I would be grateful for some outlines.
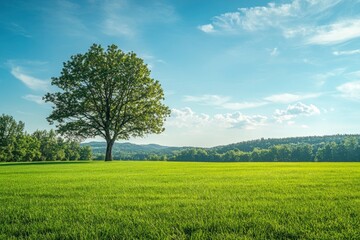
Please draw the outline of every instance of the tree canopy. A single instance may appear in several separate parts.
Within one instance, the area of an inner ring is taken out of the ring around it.
[[[12,116],[2,114],[0,117],[0,162],[48,161],[61,160],[92,160],[92,155],[91,148],[87,146],[80,146],[79,142],[73,140],[60,138],[53,130],[48,131],[44,130],[36,130],[33,134],[29,134],[23,130],[25,125],[22,121],[17,122]]]
[[[11,158],[13,158],[15,145],[14,146],[15,141],[23,136],[24,124],[24,123],[20,121],[18,122],[11,116],[3,114],[0,117],[0,161],[4,161],[4,159]]]
[[[121,139],[128,139],[132,137],[141,137],[147,134],[160,133],[164,130],[163,124],[170,111],[168,107],[162,103],[164,95],[160,82],[150,77],[150,71],[145,63],[132,52],[125,53],[113,45],[108,46],[106,51],[99,45],[93,44],[86,53],[74,55],[63,66],[60,76],[52,78],[52,85],[58,87],[60,91],[46,94],[44,98],[46,102],[54,103],[53,111],[47,119],[51,124],[56,123],[57,130],[60,134],[82,139],[100,136],[106,140],[107,146],[105,160],[112,160],[112,147],[115,141]]]

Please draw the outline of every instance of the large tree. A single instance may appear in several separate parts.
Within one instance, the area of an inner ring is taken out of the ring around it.
[[[100,136],[106,140],[107,146],[105,160],[112,161],[112,146],[116,140],[142,136],[153,133],[160,133],[164,130],[163,124],[170,111],[168,107],[162,103],[165,95],[159,82],[150,77],[150,71],[145,63],[132,52],[125,53],[114,45],[108,46],[107,51],[99,45],[93,44],[86,53],[72,56],[69,61],[64,63],[60,76],[52,78],[52,84],[59,88],[59,92],[47,93],[44,98],[45,102],[53,102],[53,111],[47,119],[51,124],[56,123],[57,131],[62,135],[81,138],[89,138]]]

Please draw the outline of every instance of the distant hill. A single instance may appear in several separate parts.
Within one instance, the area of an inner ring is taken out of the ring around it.
[[[251,154],[256,149],[264,150],[269,149],[275,146],[285,145],[291,147],[291,146],[310,145],[313,153],[311,158],[315,159],[317,150],[327,144],[334,143],[338,144],[343,143],[345,139],[351,137],[357,139],[360,143],[360,134],[354,134],[352,135],[347,134],[343,135],[313,136],[301,137],[279,138],[270,138],[266,139],[262,138],[257,140],[245,141],[227,145],[208,148],[184,147],[172,147],[155,144],[140,145],[129,143],[115,143],[113,147],[113,155],[114,159],[145,160],[174,160],[186,158],[190,156],[196,156],[198,157],[204,155],[202,159],[214,159],[212,160],[220,159],[230,152],[233,151],[243,152]],[[83,143],[82,146],[90,146],[96,159],[103,159],[106,148],[106,142],[90,142],[88,143]]]
[[[351,137],[360,138],[360,134],[344,134],[342,135],[337,135],[315,136],[298,137],[280,138],[271,138],[265,139],[263,138],[255,140],[245,141],[227,145],[214,147],[212,149],[219,153],[224,153],[231,150],[238,150],[246,152],[252,151],[256,148],[263,149],[267,149],[271,147],[276,145],[291,144],[308,144],[316,146],[322,143],[327,143],[332,142],[339,143],[343,141],[347,137]]]
[[[167,154],[177,150],[180,150],[190,148],[188,147],[174,147],[164,146],[156,144],[152,144],[140,145],[127,142],[125,143],[119,143],[115,142],[113,148],[113,155],[117,155],[116,154],[121,152],[122,153],[141,154],[148,153],[163,154]],[[94,154],[105,153],[106,147],[106,142],[89,142],[87,143],[83,143],[80,145],[85,146],[90,146],[92,149]]]

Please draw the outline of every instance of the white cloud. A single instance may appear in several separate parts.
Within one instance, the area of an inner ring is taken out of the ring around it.
[[[342,51],[334,51],[333,54],[334,55],[338,56],[343,55],[349,55],[360,54],[360,49],[354,49],[356,50]]]
[[[283,33],[286,38],[300,37],[304,39],[304,43],[310,45],[330,45],[342,43],[360,37],[360,18],[349,18],[347,19],[342,19],[336,22],[319,26],[313,24],[293,26],[285,29]],[[360,53],[356,50],[352,51],[334,51],[333,54],[336,55],[347,55]]]
[[[23,96],[23,99],[34,102],[40,105],[45,104],[45,102],[42,98],[42,96],[27,94],[29,95]]]
[[[198,26],[198,30],[199,29],[204,32],[206,33],[210,33],[215,32],[214,28],[212,24],[208,24],[204,25]]]
[[[346,19],[343,18],[334,22],[326,23],[331,9],[343,0],[294,0],[289,3],[275,4],[277,3],[269,3],[265,6],[260,6],[248,8],[239,8],[238,11],[225,13],[214,17],[210,23],[199,26],[199,30],[209,33],[213,32],[232,33],[239,33],[245,31],[257,31],[271,28],[279,30],[287,38],[300,37],[305,44],[318,45],[328,45],[342,43],[360,37],[360,19],[349,14]],[[354,54],[359,52],[346,52],[342,54]],[[335,56],[337,53],[341,56],[341,52],[335,52]]]
[[[218,30],[224,32],[236,32],[241,29],[252,31],[263,28],[267,26],[274,26],[278,25],[282,18],[292,16],[294,13],[294,11],[298,11],[298,1],[294,1],[293,3],[289,4],[283,4],[277,5],[274,3],[270,3],[265,7],[240,8],[237,12],[230,12],[219,15],[214,17],[212,23],[200,26],[200,30],[204,31],[203,30],[204,26],[211,26],[211,31]]]
[[[342,43],[360,37],[360,18],[349,18],[347,19],[342,19],[336,22],[319,26],[309,25],[301,25],[293,27],[288,28],[284,30],[284,35],[286,38],[301,37],[304,39],[304,43],[310,45],[330,45]],[[336,55],[347,55],[359,53],[355,50],[353,51],[334,51],[333,54]]]
[[[278,110],[280,109],[275,110],[274,117],[275,120],[280,123],[291,120],[299,116],[309,116],[316,115],[320,114],[320,110],[314,105],[313,104],[307,105],[300,102],[297,103],[293,105],[289,105],[286,110]]]
[[[258,115],[249,116],[238,112],[235,113],[219,114],[218,114],[214,116],[214,121],[216,125],[221,126],[225,128],[229,128],[248,129],[254,129],[260,126],[266,125],[267,118],[266,116]]]
[[[360,37],[360,19],[345,19],[347,20],[342,20],[335,23],[323,26],[317,27],[313,33],[307,38],[306,42],[307,44],[326,45],[341,43],[352,39]]]
[[[11,70],[11,74],[22,82],[28,87],[34,90],[41,90],[45,91],[48,89],[49,83],[48,81],[38,79],[34,77],[28,75],[24,73],[23,72],[21,68],[17,66],[13,66]]]
[[[285,28],[283,31],[283,36],[286,38],[291,38],[299,36],[303,36],[302,37],[307,35],[311,33],[309,32],[313,32],[313,28],[311,28],[303,26],[295,26],[297,27],[289,28]]]
[[[360,81],[355,81],[351,82],[348,82],[341,85],[337,87],[337,90],[340,92],[342,97],[355,100],[360,100]]]
[[[265,125],[267,120],[267,116],[257,115],[250,116],[237,112],[233,113],[219,114],[212,116],[205,114],[201,114],[195,113],[192,109],[187,107],[182,109],[172,109],[172,113],[170,117],[167,121],[167,125],[179,128],[185,128],[196,129],[205,127],[208,128],[215,128],[226,129],[230,128],[247,129],[255,129],[256,127]]]
[[[226,96],[212,95],[204,95],[200,96],[186,96],[184,97],[184,101],[189,102],[195,102],[203,105],[214,106],[226,109],[233,110],[238,110],[250,108],[254,108],[262,106],[268,104],[265,102],[230,102],[231,98]]]
[[[205,114],[198,114],[194,112],[193,112],[191,108],[185,107],[187,108],[179,109],[172,109],[170,118],[167,120],[167,124],[180,128],[189,128],[201,126],[209,125],[210,121],[210,116]]]
[[[236,33],[242,30],[253,31],[263,29],[269,27],[276,27],[282,29],[286,29],[290,25],[297,23],[293,21],[299,20],[299,24],[303,24],[305,16],[317,16],[322,12],[341,2],[341,0],[293,0],[292,2],[280,4],[273,3],[269,3],[265,6],[260,6],[248,8],[239,8],[238,11],[225,13],[218,16],[213,17],[212,23],[200,26],[199,29],[204,30],[200,27],[210,25],[212,26],[212,30],[230,33]]]
[[[276,103],[289,103],[298,101],[306,99],[315,98],[320,96],[322,94],[318,93],[302,94],[296,94],[285,93],[281,94],[277,94],[266,97],[264,100]]]

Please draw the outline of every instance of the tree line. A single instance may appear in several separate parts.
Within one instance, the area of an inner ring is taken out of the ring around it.
[[[92,159],[92,152],[90,147],[84,146],[80,146],[79,142],[75,140],[61,138],[52,130],[48,131],[44,130],[38,130],[31,134],[24,131],[25,124],[21,121],[18,122],[11,116],[3,114],[0,117],[0,162],[18,162],[33,161],[76,160],[87,160]]]
[[[113,155],[116,159],[129,160],[152,160],[175,161],[203,161],[226,162],[356,162],[360,161],[360,135],[333,135],[335,136],[296,138],[272,139],[262,139],[224,146],[211,148],[184,148],[173,151],[169,153],[160,151],[156,152],[117,152]],[[94,159],[103,159],[102,154],[96,153]],[[279,142],[284,143],[286,144],[279,144]]]
[[[247,152],[236,149],[229,150],[223,153],[220,153],[215,150],[197,149],[189,149],[175,153],[171,156],[169,156],[168,160],[179,161],[212,161],[235,162],[356,162],[360,161],[360,147],[359,140],[354,137],[348,137],[339,143],[333,142],[324,142],[318,145],[314,145],[306,143],[294,144],[287,144],[275,145],[265,149],[255,148],[251,151],[247,151]]]

